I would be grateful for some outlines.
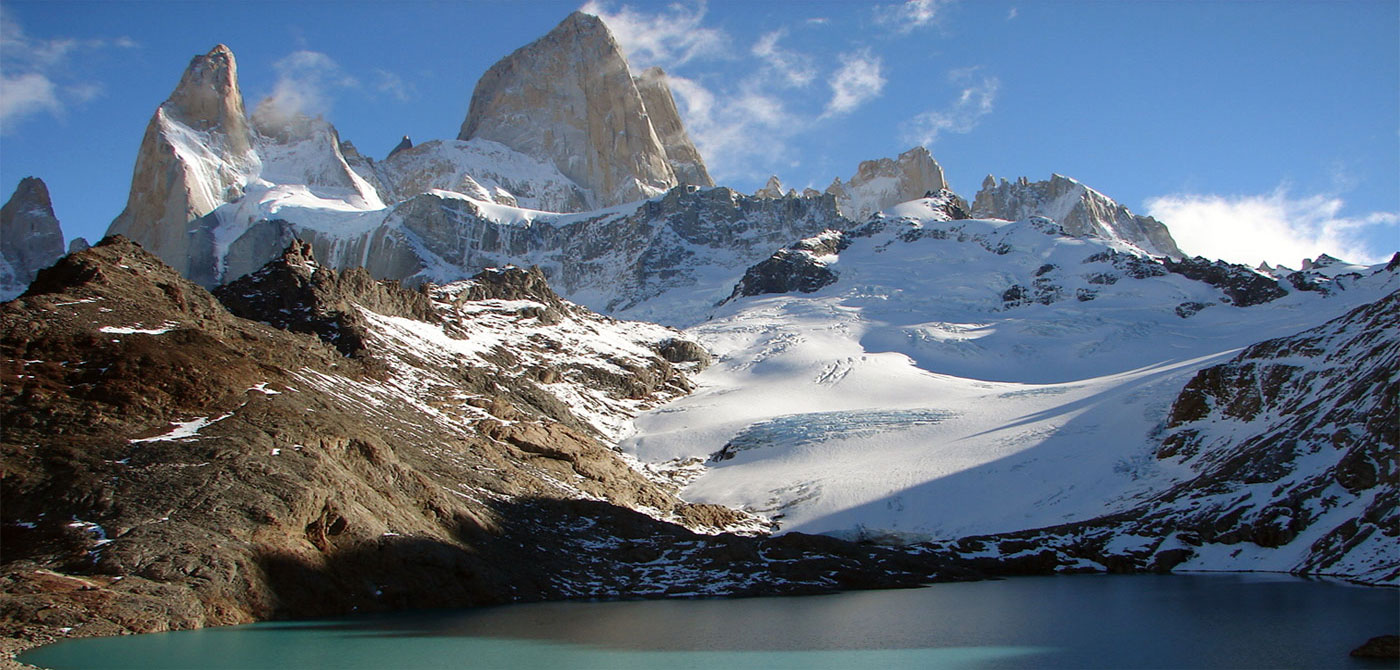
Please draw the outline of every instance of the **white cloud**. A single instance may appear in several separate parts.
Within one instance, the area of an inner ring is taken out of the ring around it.
[[[880,95],[886,82],[882,74],[882,58],[874,55],[867,49],[841,55],[842,66],[834,73],[830,82],[833,94],[824,114],[828,116],[847,113],[864,103]]]
[[[416,88],[410,83],[405,81],[397,74],[381,68],[376,68],[372,71],[376,80],[374,87],[378,92],[387,94],[401,102],[406,102],[414,99],[417,94]]]
[[[0,125],[7,129],[15,122],[26,116],[45,111],[56,113],[62,112],[63,106],[57,96],[54,83],[39,73],[28,73],[12,77],[7,74],[0,75]]]
[[[718,93],[694,80],[672,75],[670,84],[690,136],[704,158],[709,171],[720,180],[736,178],[762,178],[763,166],[780,162],[788,152],[787,141],[810,125],[810,118],[791,111],[782,98],[770,94],[757,76],[740,83],[737,89]]]
[[[1326,195],[1292,197],[1284,185],[1265,195],[1225,196],[1209,194],[1173,194],[1151,198],[1146,203],[1147,214],[1165,223],[1180,247],[1188,254],[1252,265],[1261,261],[1298,268],[1303,258],[1314,258],[1323,253],[1352,262],[1376,263],[1385,261],[1396,249],[1379,247],[1367,241],[1368,235],[1380,235],[1394,243],[1400,215],[1388,212],[1375,212],[1360,216],[1344,216],[1345,201],[1337,197]]]
[[[680,3],[671,4],[663,11],[651,15],[623,4],[616,12],[608,10],[608,3],[590,0],[580,11],[601,18],[611,31],[626,55],[635,72],[657,64],[668,70],[699,57],[724,55],[729,38],[722,30],[702,26],[706,11],[705,2],[699,2],[690,8]]]
[[[984,73],[979,66],[953,70],[947,75],[951,83],[962,87],[957,99],[944,108],[931,110],[921,113],[903,124],[904,136],[907,141],[927,146],[932,146],[943,132],[965,134],[975,128],[981,119],[993,111],[1000,84],[998,77]]]
[[[940,18],[939,13],[954,0],[907,0],[900,4],[876,6],[875,11],[876,22],[889,27],[898,33],[905,34],[930,25],[937,25]]]
[[[751,50],[752,55],[761,59],[766,67],[771,68],[776,75],[776,81],[783,85],[800,88],[808,85],[815,79],[816,71],[809,65],[810,59],[801,54],[784,49],[777,44],[786,34],[786,29],[779,29],[763,35]]]
[[[298,50],[275,62],[274,67],[278,74],[278,79],[271,94],[259,103],[254,115],[260,125],[279,128],[298,115],[326,115],[332,107],[334,96],[339,90],[360,87],[359,81],[345,72],[332,58],[325,53],[307,50]]]
[[[1013,20],[1017,18],[1019,13],[1017,7],[1011,7],[1008,12],[1006,19],[1007,21]]]
[[[11,13],[0,6],[0,122],[0,133],[7,133],[25,118],[42,113],[62,115],[70,105],[87,102],[101,95],[102,85],[75,74],[72,61],[80,52],[117,48],[133,48],[139,45],[129,38],[79,40],[70,38],[39,39],[28,36]]]

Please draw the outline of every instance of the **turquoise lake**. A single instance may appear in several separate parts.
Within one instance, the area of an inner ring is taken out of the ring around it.
[[[1241,575],[1047,577],[939,585],[913,590],[853,592],[824,596],[774,598],[548,603],[293,622],[277,622],[194,631],[67,641],[25,653],[19,660],[49,668],[522,668],[697,668],[1328,668],[1395,668],[1395,664],[1349,658],[1348,652],[1371,637],[1400,631],[1400,590],[1360,587],[1281,576]]]

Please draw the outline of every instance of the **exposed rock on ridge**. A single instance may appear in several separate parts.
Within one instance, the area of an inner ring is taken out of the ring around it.
[[[897,159],[884,158],[860,162],[856,173],[845,184],[837,177],[825,192],[834,195],[843,214],[852,221],[863,222],[874,214],[895,205],[947,189],[947,183],[942,169],[924,146],[917,146],[899,155]]]
[[[663,77],[645,77],[643,84],[649,98],[662,104],[655,117],[662,127],[658,130],[621,50],[604,23],[597,17],[575,11],[547,35],[507,56],[489,69],[475,86],[468,114],[458,135],[461,140],[480,138],[496,141],[522,153],[554,162],[558,169],[590,194],[590,207],[604,207],[655,196],[680,183],[671,161],[683,166],[683,173],[708,186],[708,175],[679,123],[674,107],[663,102],[671,97]],[[679,155],[668,157],[668,146],[676,148]]]
[[[972,215],[977,218],[993,218],[1016,221],[1035,216],[1044,216],[1055,220],[1070,234],[1078,236],[1089,235],[1131,243],[1148,252],[1178,258],[1183,256],[1165,225],[1151,218],[1135,215],[1125,207],[1073,179],[1056,174],[1047,181],[1030,182],[1023,176],[1013,183],[988,175],[973,203]]]
[[[64,254],[63,234],[54,213],[47,188],[43,181],[35,177],[27,177],[21,180],[12,196],[0,209],[0,300],[8,300],[23,292],[40,269],[47,267]]]

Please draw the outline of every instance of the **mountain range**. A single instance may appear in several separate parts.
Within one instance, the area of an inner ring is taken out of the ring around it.
[[[0,348],[3,352],[3,567],[0,625],[11,639],[138,632],[358,611],[555,599],[804,593],[1021,574],[1090,571],[1257,570],[1336,576],[1369,584],[1400,584],[1397,507],[1400,259],[1367,267],[1324,256],[1291,267],[1252,268],[1185,255],[1165,227],[1069,177],[986,181],[970,201],[949,190],[943,168],[924,147],[865,162],[823,191],[785,189],[777,175],[753,195],[716,185],[688,134],[661,69],[636,72],[599,18],[575,12],[544,37],[504,57],[479,80],[457,138],[414,143],[406,137],[382,160],[363,155],[328,122],[242,99],[234,54],[222,44],[195,58],[144,131],[127,204],[98,245],[64,241],[42,180],[24,179],[0,216]]]

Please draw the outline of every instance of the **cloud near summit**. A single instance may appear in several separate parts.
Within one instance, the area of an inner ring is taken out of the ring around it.
[[[1390,212],[1373,212],[1363,215],[1344,215],[1345,203],[1340,197],[1328,195],[1293,196],[1285,185],[1263,195],[1224,196],[1212,194],[1178,193],[1151,198],[1145,203],[1147,214],[1165,223],[1184,252],[1253,266],[1261,262],[1298,268],[1303,258],[1314,258],[1324,253],[1352,262],[1370,264],[1384,262],[1395,249],[1378,249],[1365,244],[1365,233],[1387,227],[1400,233],[1400,216]]]

